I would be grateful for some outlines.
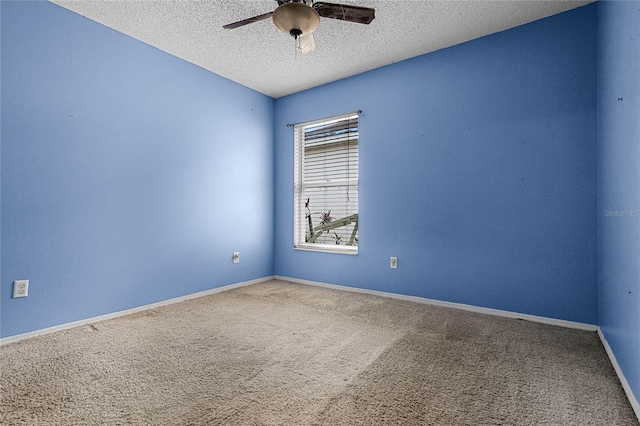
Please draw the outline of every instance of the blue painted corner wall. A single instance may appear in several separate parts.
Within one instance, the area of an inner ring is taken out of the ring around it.
[[[598,1],[599,28],[598,49],[598,201],[599,325],[637,399],[640,395],[640,1]]]
[[[596,157],[597,8],[591,5],[277,100],[275,110],[275,273],[279,275],[454,302],[592,324],[598,323],[597,280]],[[351,256],[292,250],[293,157],[292,130],[285,125],[361,109],[360,127],[359,255]],[[389,269],[389,256],[398,256],[398,270]]]
[[[273,274],[273,126],[274,100],[48,2],[2,2],[1,212],[1,337],[6,337]],[[12,281],[18,279],[30,279],[29,298],[12,300]],[[233,251],[240,251],[242,261],[235,266],[231,260]]]
[[[269,98],[47,2],[0,1],[1,38],[0,183],[0,337],[11,336],[273,274],[436,299],[599,325],[636,396],[640,394],[640,215],[635,214],[640,208],[640,1],[604,1],[277,100]],[[360,244],[358,256],[293,251],[293,136],[286,124],[324,117],[360,109]],[[30,278],[30,296],[12,300],[12,281]],[[241,251],[241,264],[231,264],[231,252]],[[388,268],[389,256],[398,256],[398,270]]]

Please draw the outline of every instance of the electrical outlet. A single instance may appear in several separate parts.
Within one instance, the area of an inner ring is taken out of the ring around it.
[[[232,260],[233,258],[233,263],[235,264],[239,263],[240,259],[240,253],[238,252],[234,252],[233,255]]]
[[[13,293],[13,298],[19,298],[26,297],[28,296],[28,292],[29,280],[16,280],[15,282],[14,280]]]
[[[390,268],[395,269],[397,269],[397,257],[390,257]]]

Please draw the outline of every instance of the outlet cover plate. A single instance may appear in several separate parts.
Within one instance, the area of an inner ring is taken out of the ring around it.
[[[390,257],[390,268],[395,269],[397,269],[397,257]]]
[[[13,293],[13,298],[19,298],[26,297],[28,296],[28,292],[29,280],[16,280],[15,282],[14,280]]]

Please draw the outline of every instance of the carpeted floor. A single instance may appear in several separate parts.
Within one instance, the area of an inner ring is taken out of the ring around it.
[[[475,425],[639,425],[596,333],[585,332],[360,294],[272,281],[6,345],[0,348],[0,425]]]

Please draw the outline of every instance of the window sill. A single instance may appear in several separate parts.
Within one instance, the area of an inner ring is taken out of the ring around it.
[[[299,244],[301,245],[293,246],[294,250],[308,251],[328,253],[338,254],[357,255],[358,253],[358,246],[338,246],[311,244]]]

